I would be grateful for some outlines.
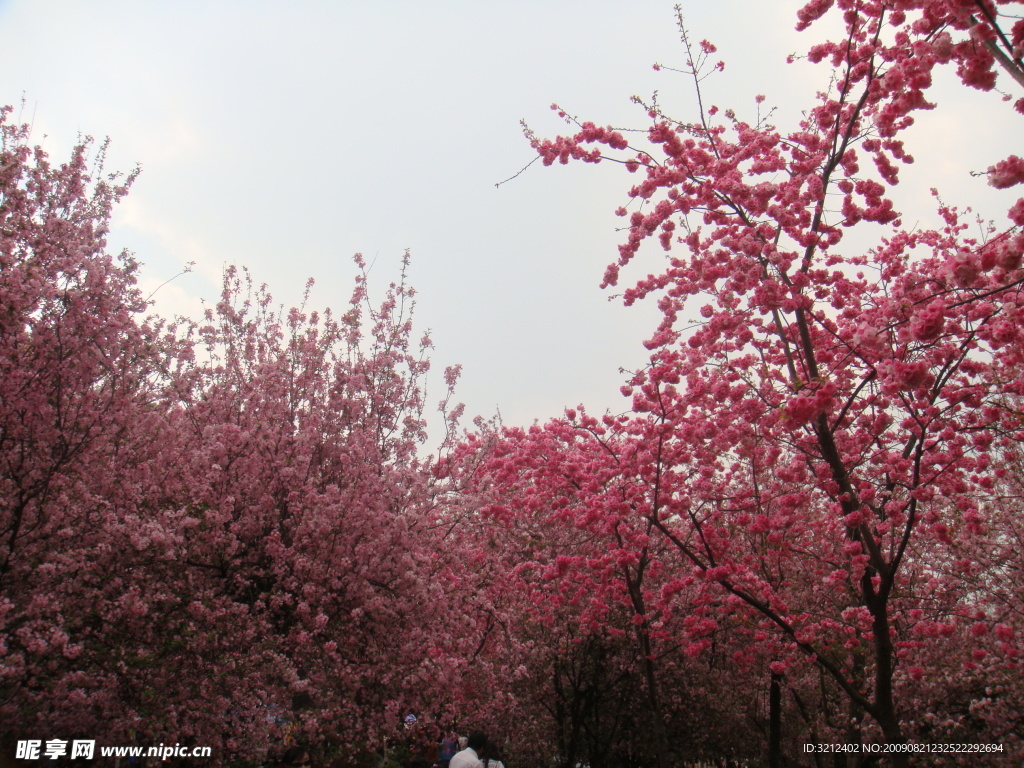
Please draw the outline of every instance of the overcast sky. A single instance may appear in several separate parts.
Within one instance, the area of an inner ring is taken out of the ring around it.
[[[656,90],[682,120],[694,114],[687,81],[651,66],[683,63],[671,2],[586,0],[308,2],[91,0],[0,0],[0,103],[26,103],[22,117],[54,158],[66,158],[78,132],[113,139],[108,167],[126,170],[141,164],[143,174],[114,217],[111,244],[136,252],[147,294],[194,260],[196,269],[163,287],[153,297],[159,312],[196,314],[202,299],[216,299],[224,265],[243,264],[286,306],[298,302],[307,277],[317,280],[313,305],[342,307],[348,298],[356,251],[374,263],[370,279],[379,289],[395,278],[405,249],[412,253],[411,281],[419,291],[418,325],[431,330],[435,343],[432,401],[440,397],[443,366],[461,362],[465,371],[458,393],[470,416],[501,414],[509,425],[542,421],[581,401],[595,412],[624,410],[619,369],[640,367],[647,357],[641,343],[656,324],[654,307],[624,308],[597,288],[606,264],[615,258],[621,220],[613,216],[632,180],[616,165],[533,168],[496,190],[495,186],[534,158],[518,124],[524,117],[540,136],[566,129],[548,108],[552,101],[597,124],[643,127],[646,116],[628,99]],[[790,127],[828,80],[824,67],[785,63],[786,54],[804,51],[821,33],[793,33],[797,1],[718,0],[684,5],[694,37],[714,40],[727,70],[706,83],[709,101],[753,116],[755,93],[778,107],[777,125]],[[939,185],[949,203],[971,204],[1003,222],[1008,196],[992,197],[970,170],[981,170],[1013,150],[1017,124],[996,97],[949,85],[941,91],[940,109],[922,118],[909,139],[918,163],[904,175],[903,207],[926,225],[933,207],[926,190]],[[649,249],[643,272],[656,270],[660,255]]]

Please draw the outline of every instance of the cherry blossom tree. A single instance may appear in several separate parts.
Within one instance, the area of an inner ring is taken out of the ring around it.
[[[508,630],[496,650],[519,661],[518,675],[502,678],[516,700],[514,719],[531,723],[538,742],[564,766],[582,761],[597,766],[617,763],[668,764],[684,759],[754,756],[758,751],[757,700],[747,694],[757,686],[758,655],[741,652],[750,635],[730,634],[704,611],[673,611],[673,598],[680,603],[680,589],[666,595],[666,542],[654,532],[652,522],[637,512],[646,508],[649,483],[638,474],[631,443],[623,443],[614,418],[594,419],[582,408],[569,410],[566,417],[526,429],[508,428],[483,440],[477,435],[466,442],[466,452],[485,456],[474,463],[460,503],[480,511],[475,527],[486,534],[486,547],[502,576],[487,586]],[[745,690],[742,703],[725,693],[727,675],[736,691]],[[462,536],[473,538],[473,527],[463,526]]]
[[[88,683],[75,675],[76,659],[87,651],[74,626],[83,619],[83,604],[64,604],[61,582],[92,570],[86,553],[103,541],[101,519],[126,496],[122,480],[151,448],[135,429],[151,423],[149,405],[158,393],[162,359],[155,341],[158,328],[140,321],[138,315],[146,306],[134,286],[135,263],[126,255],[114,258],[103,251],[111,206],[127,192],[135,174],[123,178],[102,173],[104,146],[95,151],[89,139],[77,146],[68,162],[54,166],[42,150],[29,148],[27,127],[9,124],[10,108],[0,110],[0,473],[0,709],[4,740],[15,735],[8,728],[38,717],[59,727],[63,720],[47,716],[50,702],[63,701],[67,711],[86,705]]]
[[[470,638],[451,638],[442,620],[450,605],[440,572],[447,564],[433,510],[436,493],[429,462],[418,457],[424,437],[422,378],[428,367],[429,338],[413,343],[411,319],[413,292],[403,281],[391,286],[379,308],[368,304],[364,276],[359,279],[347,312],[336,320],[331,313],[278,312],[265,289],[256,289],[235,271],[228,272],[223,297],[192,332],[194,356],[182,362],[169,381],[167,424],[174,441],[166,443],[163,470],[149,496],[163,501],[148,514],[148,533],[130,541],[134,549],[189,575],[189,587],[174,590],[196,644],[216,646],[204,654],[213,676],[227,666],[240,672],[225,678],[217,707],[256,719],[271,704],[286,710],[292,737],[352,755],[379,738],[404,710],[421,711],[442,704],[455,668],[446,663]]]
[[[759,617],[764,640],[780,643],[773,673],[790,676],[803,658],[816,664],[850,703],[848,740],[877,739],[899,745],[916,736],[923,709],[907,682],[937,673],[911,660],[949,655],[965,628],[987,616],[977,591],[951,587],[953,552],[973,551],[956,566],[987,571],[991,555],[971,543],[992,534],[994,481],[1022,435],[1015,403],[1021,394],[1019,347],[1024,199],[1009,205],[1009,226],[989,226],[980,237],[968,235],[968,215],[940,201],[935,229],[904,229],[889,190],[899,182],[899,166],[913,161],[900,136],[918,114],[935,106],[925,100],[933,66],[952,62],[966,85],[992,90],[1000,70],[1020,84],[1023,22],[1006,15],[1007,2],[838,2],[847,35],[810,48],[809,59],[829,65],[831,85],[792,130],[782,132],[761,115],[751,122],[707,104],[702,82],[714,64],[714,44],[693,42],[680,21],[686,63],[678,70],[698,88],[698,113],[689,122],[668,117],[657,103],[642,103],[652,121],[644,147],[632,146],[622,132],[561,114],[577,131],[549,141],[526,133],[545,164],[615,160],[640,178],[629,191],[628,235],[603,284],[616,287],[624,269],[650,257],[640,247],[652,240],[665,251],[665,260],[621,294],[627,305],[655,295],[664,319],[649,340],[652,361],[624,387],[636,416],[612,425],[632,446],[634,473],[649,485],[635,509],[675,550],[679,559],[666,591],[703,584],[725,595],[724,605]],[[1024,180],[1020,158],[1011,155],[988,168],[990,184],[1003,189]],[[1018,664],[1013,630],[1007,624],[990,662],[1012,675]],[[801,29],[831,10],[833,2],[811,2],[799,13]],[[852,246],[845,234],[854,228],[879,232],[874,248]],[[945,617],[930,624],[924,605]],[[1020,751],[1019,737],[1004,747]]]
[[[442,723],[516,724],[538,755],[594,765],[726,756],[728,746],[763,752],[774,766],[798,743],[952,741],[1000,744],[1003,758],[1023,757],[1019,635],[1023,630],[1020,541],[1024,199],[1007,198],[1006,219],[971,231],[972,215],[938,199],[932,227],[904,228],[892,191],[911,156],[903,132],[937,106],[927,101],[934,67],[950,65],[969,87],[1011,92],[1024,86],[1024,25],[1006,0],[813,0],[798,13],[801,30],[828,14],[842,15],[843,38],[812,45],[806,57],[826,67],[828,86],[789,129],[707,104],[704,77],[716,67],[714,45],[681,31],[686,58],[675,72],[691,79],[700,99],[692,120],[674,120],[652,99],[645,144],[559,111],[572,135],[530,141],[545,163],[618,161],[636,180],[624,207],[628,233],[603,281],[613,288],[641,263],[653,263],[621,293],[626,304],[655,298],[663,319],[647,342],[651,363],[626,383],[630,413],[597,419],[578,408],[543,426],[472,434],[452,452],[459,409],[452,410],[442,458],[422,456],[429,339],[415,340],[405,273],[374,306],[362,274],[343,314],[282,309],[242,271],[228,270],[221,298],[197,324],[146,319],[133,258],[104,251],[109,212],[135,179],[103,173],[103,149],[86,140],[56,167],[2,111],[0,120],[0,748],[17,738],[90,737],[213,744],[225,764],[257,760],[287,735],[321,757],[352,763],[367,759],[410,711]],[[994,156],[985,174],[999,190],[1024,182],[1024,160]],[[992,114],[1019,121],[1024,100],[1010,95]]]
[[[403,277],[372,305],[362,274],[344,315],[276,310],[268,292],[234,269],[227,272],[222,296],[201,322],[170,325],[141,317],[148,305],[134,286],[135,261],[104,253],[108,216],[133,179],[102,174],[103,150],[82,142],[65,165],[52,166],[43,151],[29,149],[27,128],[9,125],[4,109],[0,161],[0,380],[0,740],[5,750],[15,738],[104,738],[118,744],[174,742],[211,745],[223,763],[257,760],[286,736],[320,755],[353,762],[381,743],[404,711],[450,711],[467,659],[480,640],[475,627],[453,634],[446,618],[460,611],[464,566],[443,539],[443,481],[421,452],[429,339],[412,336],[413,293]],[[449,394],[458,372],[446,375]]]

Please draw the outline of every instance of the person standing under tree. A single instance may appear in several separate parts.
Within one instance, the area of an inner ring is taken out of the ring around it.
[[[501,749],[493,740],[487,739],[480,756],[484,768],[505,768],[504,764],[501,757]]]
[[[458,750],[459,742],[457,734],[453,731],[449,731],[441,740],[440,745],[438,764],[439,768],[449,768],[449,763]]]
[[[486,747],[487,741],[486,737],[481,731],[471,731],[468,737],[466,748],[455,754],[452,758],[449,764],[449,768],[484,768],[483,764],[479,757],[479,753]]]

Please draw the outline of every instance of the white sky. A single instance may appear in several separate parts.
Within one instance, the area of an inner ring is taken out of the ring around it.
[[[431,329],[435,344],[431,400],[440,398],[443,366],[460,362],[465,372],[457,394],[471,416],[501,412],[508,425],[542,421],[581,401],[594,412],[624,410],[619,369],[639,367],[647,357],[641,342],[657,323],[654,307],[624,308],[597,287],[619,240],[615,215],[631,180],[617,165],[534,168],[497,190],[494,186],[534,158],[518,126],[522,117],[543,137],[567,129],[548,108],[554,100],[582,119],[623,127],[644,127],[645,116],[628,98],[657,90],[681,119],[693,114],[690,88],[680,76],[652,71],[652,63],[682,64],[671,2],[590,0],[307,2],[200,0],[0,0],[0,102],[17,105],[25,94],[24,118],[54,158],[65,159],[78,132],[113,139],[109,169],[143,168],[143,175],[114,217],[111,245],[130,248],[143,264],[142,285],[147,294],[194,260],[197,269],[165,286],[154,297],[160,312],[196,314],[200,299],[216,299],[223,265],[244,264],[286,306],[298,302],[307,277],[317,279],[312,306],[343,307],[349,296],[355,251],[375,261],[370,282],[381,289],[396,276],[403,251],[412,251],[411,282],[419,291],[418,326]],[[781,108],[775,123],[787,129],[828,80],[826,68],[784,63],[788,53],[805,51],[822,32],[794,33],[795,0],[694,0],[683,7],[693,35],[716,43],[727,70],[707,83],[707,100],[752,116],[754,94]],[[939,185],[948,202],[971,203],[1001,222],[1011,198],[992,195],[971,175],[1013,151],[1020,124],[995,96],[946,87],[938,112],[921,116],[909,142],[918,164],[904,172],[904,207],[925,223],[933,207],[926,190]],[[655,271],[660,256],[651,248],[642,271]]]

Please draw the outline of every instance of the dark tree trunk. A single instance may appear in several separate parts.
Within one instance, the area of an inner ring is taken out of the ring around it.
[[[781,741],[781,694],[780,675],[773,671],[771,675],[769,695],[769,723],[768,746],[768,762],[769,768],[782,768]]]

